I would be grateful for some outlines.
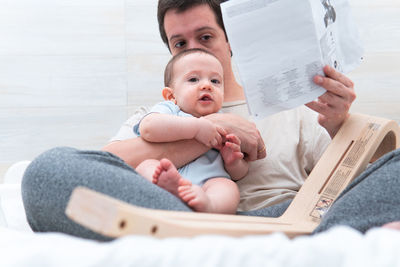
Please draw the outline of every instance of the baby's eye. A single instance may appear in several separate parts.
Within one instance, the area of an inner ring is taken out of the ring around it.
[[[196,82],[200,79],[193,77],[187,80],[190,82]]]
[[[220,80],[216,79],[212,79],[211,82],[215,84],[220,84]]]

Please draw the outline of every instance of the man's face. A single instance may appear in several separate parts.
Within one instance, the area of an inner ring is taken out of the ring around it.
[[[175,55],[181,51],[192,48],[202,48],[214,54],[218,58],[222,65],[225,73],[231,70],[230,46],[225,37],[224,32],[217,23],[214,14],[208,5],[199,5],[178,14],[175,9],[168,10],[165,15],[164,22],[165,31],[168,39],[168,44],[172,54]]]

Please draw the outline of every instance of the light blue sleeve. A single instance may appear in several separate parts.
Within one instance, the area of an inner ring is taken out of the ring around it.
[[[178,114],[180,110],[179,107],[172,102],[170,101],[165,101],[157,104],[151,108],[149,113],[145,114],[140,120],[138,123],[133,126],[133,132],[138,136],[140,136],[140,133],[139,126],[142,119],[149,114],[154,113],[169,114],[173,115],[177,115]]]

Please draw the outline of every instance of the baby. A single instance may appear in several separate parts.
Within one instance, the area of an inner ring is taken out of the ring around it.
[[[173,194],[179,198],[196,211],[235,214],[240,197],[236,182],[248,173],[248,162],[243,159],[243,154],[240,149],[240,141],[234,134],[227,134],[225,130],[215,125],[209,120],[202,117],[219,111],[222,105],[224,89],[223,78],[223,68],[220,62],[213,54],[201,49],[190,49],[177,54],[170,60],[165,69],[164,78],[165,87],[162,91],[163,98],[167,101],[159,103],[150,110],[134,128],[135,132],[148,142],[171,142],[193,138],[212,149],[193,161],[178,169],[167,159],[156,160],[152,159],[146,160],[139,164],[136,169],[142,176]]]

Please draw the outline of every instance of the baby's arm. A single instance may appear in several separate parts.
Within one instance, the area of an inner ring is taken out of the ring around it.
[[[149,142],[170,142],[189,139],[195,139],[204,144],[210,147],[214,147],[220,145],[222,141],[222,137],[225,133],[224,129],[214,124],[210,121],[202,117],[198,118],[194,117],[182,117],[168,114],[152,113],[143,118],[139,125],[140,134],[143,139]]]
[[[229,134],[225,136],[226,141],[224,145],[221,149],[220,152],[224,162],[225,169],[230,175],[232,179],[236,181],[241,179],[248,173],[249,167],[249,163],[243,159],[244,156],[240,149],[240,140],[235,134]]]

